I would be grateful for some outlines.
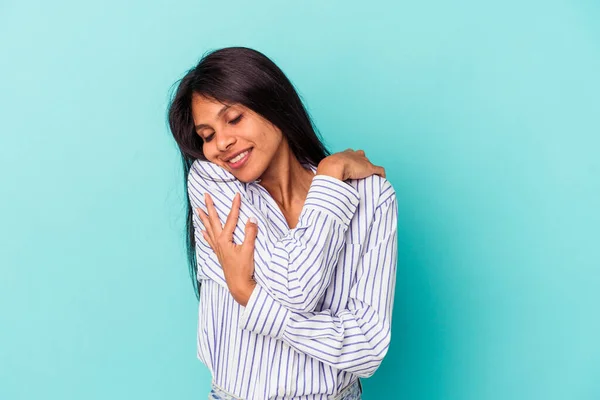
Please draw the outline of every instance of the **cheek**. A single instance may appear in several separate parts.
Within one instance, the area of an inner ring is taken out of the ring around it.
[[[267,144],[268,142],[268,146],[271,151],[276,151],[279,147],[283,138],[282,134],[277,132],[267,132],[265,135],[264,139]]]
[[[204,143],[202,148],[203,152],[204,155],[207,160],[211,162],[215,162],[217,153],[215,146],[213,145],[209,142],[210,143]]]
[[[263,127],[258,135],[257,134],[260,143],[264,145],[262,146],[269,149],[277,148],[282,138],[282,134],[276,131],[270,127]]]

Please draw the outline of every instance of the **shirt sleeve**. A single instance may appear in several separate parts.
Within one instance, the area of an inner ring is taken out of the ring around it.
[[[394,194],[378,205],[369,236],[366,242],[368,246],[357,267],[357,280],[351,288],[347,308],[334,315],[330,309],[317,312],[298,312],[287,308],[259,285],[254,290],[239,320],[241,328],[258,334],[267,335],[283,340],[293,348],[337,369],[345,370],[365,378],[371,376],[379,366],[388,349],[391,336],[391,324],[397,265],[397,202]]]
[[[258,219],[258,233],[255,243],[255,267],[254,278],[269,295],[291,310],[300,311],[313,311],[332,279],[333,272],[344,244],[344,238],[359,203],[359,195],[356,189],[347,183],[332,177],[323,175],[316,175],[313,179],[296,227],[292,229],[282,238],[276,238],[265,231],[269,220],[243,195],[240,210],[240,217],[234,233],[234,239],[238,244],[243,241],[246,220],[252,216]],[[192,167],[188,180],[188,194],[193,208],[199,207],[206,211],[204,193],[208,192],[212,198],[223,225],[230,211],[232,201],[236,191],[242,192],[241,187],[224,184],[210,184]],[[197,256],[205,263],[204,267],[212,271],[214,277],[224,283],[221,268],[215,254],[197,231],[196,238]],[[195,230],[204,229],[202,222],[194,211],[194,222]]]

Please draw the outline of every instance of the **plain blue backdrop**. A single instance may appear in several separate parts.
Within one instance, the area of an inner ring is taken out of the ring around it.
[[[230,1],[1,1],[0,11],[0,400],[205,399],[211,375],[196,357],[195,338],[197,307],[183,253],[184,189],[178,153],[165,123],[169,87],[208,50],[235,45],[251,46],[272,58],[295,84],[331,150],[361,147],[374,162],[385,166],[399,200],[399,258],[392,341],[388,355],[374,377],[364,381],[365,399],[480,400],[592,400],[600,398],[600,7],[598,1],[360,1]]]

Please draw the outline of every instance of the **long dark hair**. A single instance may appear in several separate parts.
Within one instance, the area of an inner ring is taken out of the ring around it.
[[[203,152],[203,139],[195,132],[191,110],[191,100],[194,93],[225,103],[237,103],[249,108],[279,128],[299,162],[316,165],[330,153],[322,142],[319,134],[293,85],[281,70],[275,63],[259,51],[244,47],[228,47],[205,53],[197,65],[186,73],[184,77],[174,84],[178,86],[168,108],[168,124],[181,153],[184,176],[185,195],[187,203],[186,236],[186,247],[190,273],[194,286],[196,297],[199,298],[200,283],[197,277],[197,266],[192,208],[187,191],[187,178],[191,167],[195,159],[205,160]]]

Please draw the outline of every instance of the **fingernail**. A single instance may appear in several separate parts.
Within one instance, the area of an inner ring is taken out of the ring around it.
[[[252,216],[252,217],[249,218],[249,221],[254,224],[257,224],[257,220],[256,218]]]

